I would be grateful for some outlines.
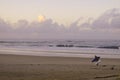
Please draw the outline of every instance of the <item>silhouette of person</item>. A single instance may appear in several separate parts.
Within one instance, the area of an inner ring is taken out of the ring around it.
[[[100,57],[95,55],[94,59],[91,61],[94,62],[98,67],[100,62],[101,62]]]

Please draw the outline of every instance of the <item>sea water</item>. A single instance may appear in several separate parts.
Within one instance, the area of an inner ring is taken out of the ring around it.
[[[92,57],[96,55],[100,56],[104,58],[120,58],[120,40],[0,40],[0,54],[4,53],[5,54],[9,54],[26,55],[43,56],[50,56],[67,57]]]

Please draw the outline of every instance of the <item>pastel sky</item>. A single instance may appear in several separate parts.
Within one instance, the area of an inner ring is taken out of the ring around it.
[[[120,31],[120,0],[0,0],[0,40],[3,39],[51,39],[99,39],[115,39],[120,40],[120,35],[119,37]]]
[[[69,24],[77,19],[81,17],[87,18],[90,17],[95,18],[99,16],[100,14],[109,9],[116,8],[120,8],[120,0],[0,0],[0,17],[4,19],[9,21],[14,22],[20,19],[25,19],[30,21],[37,20],[37,18],[39,15],[43,15],[47,18],[50,18],[54,20],[59,23],[65,24]]]

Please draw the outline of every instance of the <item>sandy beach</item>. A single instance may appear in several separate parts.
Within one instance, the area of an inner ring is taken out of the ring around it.
[[[120,59],[102,59],[100,66],[96,66],[95,64],[91,63],[91,58],[87,58],[71,57],[50,57],[44,56],[46,57],[40,56],[32,56],[18,55],[4,54],[0,54],[0,80],[120,80]]]
[[[120,0],[0,0],[0,80],[120,80]]]

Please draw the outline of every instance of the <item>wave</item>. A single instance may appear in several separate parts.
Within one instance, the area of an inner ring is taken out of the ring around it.
[[[49,40],[45,41],[47,40],[41,41],[16,41],[12,40],[14,41],[0,41],[0,47],[9,47],[7,46],[12,47],[36,47],[40,48],[45,47],[52,47],[67,48],[92,48],[107,49],[119,49],[120,47],[120,41],[119,40],[117,41],[118,40],[108,41],[88,41],[74,40]]]
[[[111,49],[119,49],[120,46],[105,46],[101,47],[97,47],[100,48]]]

